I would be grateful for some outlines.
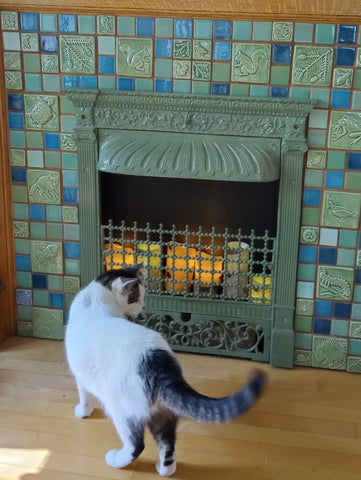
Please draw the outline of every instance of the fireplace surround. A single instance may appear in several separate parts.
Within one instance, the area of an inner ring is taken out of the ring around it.
[[[149,247],[155,240],[164,249],[166,244],[175,250],[190,232],[196,235],[198,265],[202,265],[200,237],[204,234],[207,238],[207,259],[211,261],[205,272],[213,279],[216,275],[216,251],[222,250],[221,283],[215,295],[208,290],[197,298],[194,293],[201,280],[188,282],[189,266],[189,245],[181,256],[183,277],[177,283],[174,278],[175,257],[163,258],[163,250],[155,255],[162,284],[147,295],[145,314],[134,320],[161,331],[176,350],[240,357],[270,362],[274,366],[291,368],[293,364],[295,291],[304,154],[307,150],[306,120],[316,102],[265,98],[206,97],[190,95],[158,94],[69,89],[68,97],[75,104],[77,117],[75,132],[78,141],[80,202],[81,282],[84,286],[104,268],[104,259],[113,266],[114,242],[120,239],[125,242],[124,232],[133,231],[133,248],[135,235]],[[178,226],[143,225],[134,217],[135,225],[119,221],[104,224],[100,183],[101,172],[117,177],[145,178],[149,181],[161,179],[207,182],[220,182],[232,186],[239,182],[252,186],[277,182],[277,208],[275,232],[258,234],[251,231],[244,234],[233,224],[229,232],[227,224],[220,244],[214,246],[215,231],[186,229],[180,231]],[[243,271],[237,281],[236,291],[242,283],[241,294],[227,296],[227,261],[234,259],[225,247],[237,245],[249,245],[238,250],[238,269]],[[263,266],[261,272],[248,273],[257,262],[252,253],[263,249],[254,247],[254,240],[263,241],[265,253],[260,262]],[[268,280],[268,295],[263,294],[258,302],[252,295],[254,276],[262,278],[264,294]],[[164,287],[167,283],[166,272],[170,264],[171,291]],[[168,234],[166,243],[159,242],[159,228]],[[192,287],[192,293],[183,294],[189,283]],[[175,285],[181,285],[181,293],[173,290]],[[242,267],[248,268],[246,277]]]

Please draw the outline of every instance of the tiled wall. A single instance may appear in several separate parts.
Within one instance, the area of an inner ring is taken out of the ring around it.
[[[361,27],[349,25],[313,24],[281,22],[223,21],[53,14],[2,12],[1,21],[3,30],[5,75],[8,96],[14,211],[14,230],[16,249],[19,319],[19,334],[62,339],[68,306],[79,287],[79,241],[77,151],[71,132],[75,121],[73,107],[61,92],[62,87],[73,87],[239,96],[310,98],[319,100],[318,106],[309,118],[309,150],[305,172],[297,295],[295,364],[361,372],[361,236],[359,231],[361,195]]]

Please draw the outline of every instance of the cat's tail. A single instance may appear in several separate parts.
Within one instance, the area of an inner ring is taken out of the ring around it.
[[[162,356],[167,356],[167,366],[163,369],[158,363],[157,388],[157,394],[167,407],[177,415],[208,423],[219,423],[228,421],[247,412],[257,402],[265,388],[267,383],[265,373],[259,370],[255,370],[252,374],[248,382],[239,390],[231,396],[220,398],[216,398],[208,397],[197,392],[187,383],[183,377],[180,366],[175,358],[167,352],[162,351]]]

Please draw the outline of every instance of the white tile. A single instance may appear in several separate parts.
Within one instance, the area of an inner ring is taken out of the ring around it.
[[[320,245],[331,246],[337,246],[338,240],[338,229],[322,228],[320,230]]]

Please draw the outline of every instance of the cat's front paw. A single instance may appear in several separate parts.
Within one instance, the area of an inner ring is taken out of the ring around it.
[[[133,459],[133,457],[125,452],[125,450],[122,450],[114,449],[109,451],[108,451],[105,457],[106,462],[110,467],[117,468],[122,468],[130,464]]]
[[[170,476],[174,474],[176,470],[176,461],[174,460],[170,465],[166,465],[166,467],[162,462],[158,461],[156,465],[156,468],[158,472],[161,476]]]
[[[76,417],[81,418],[89,417],[92,414],[93,410],[93,406],[90,404],[88,404],[84,405],[80,403],[75,407],[74,412]]]

